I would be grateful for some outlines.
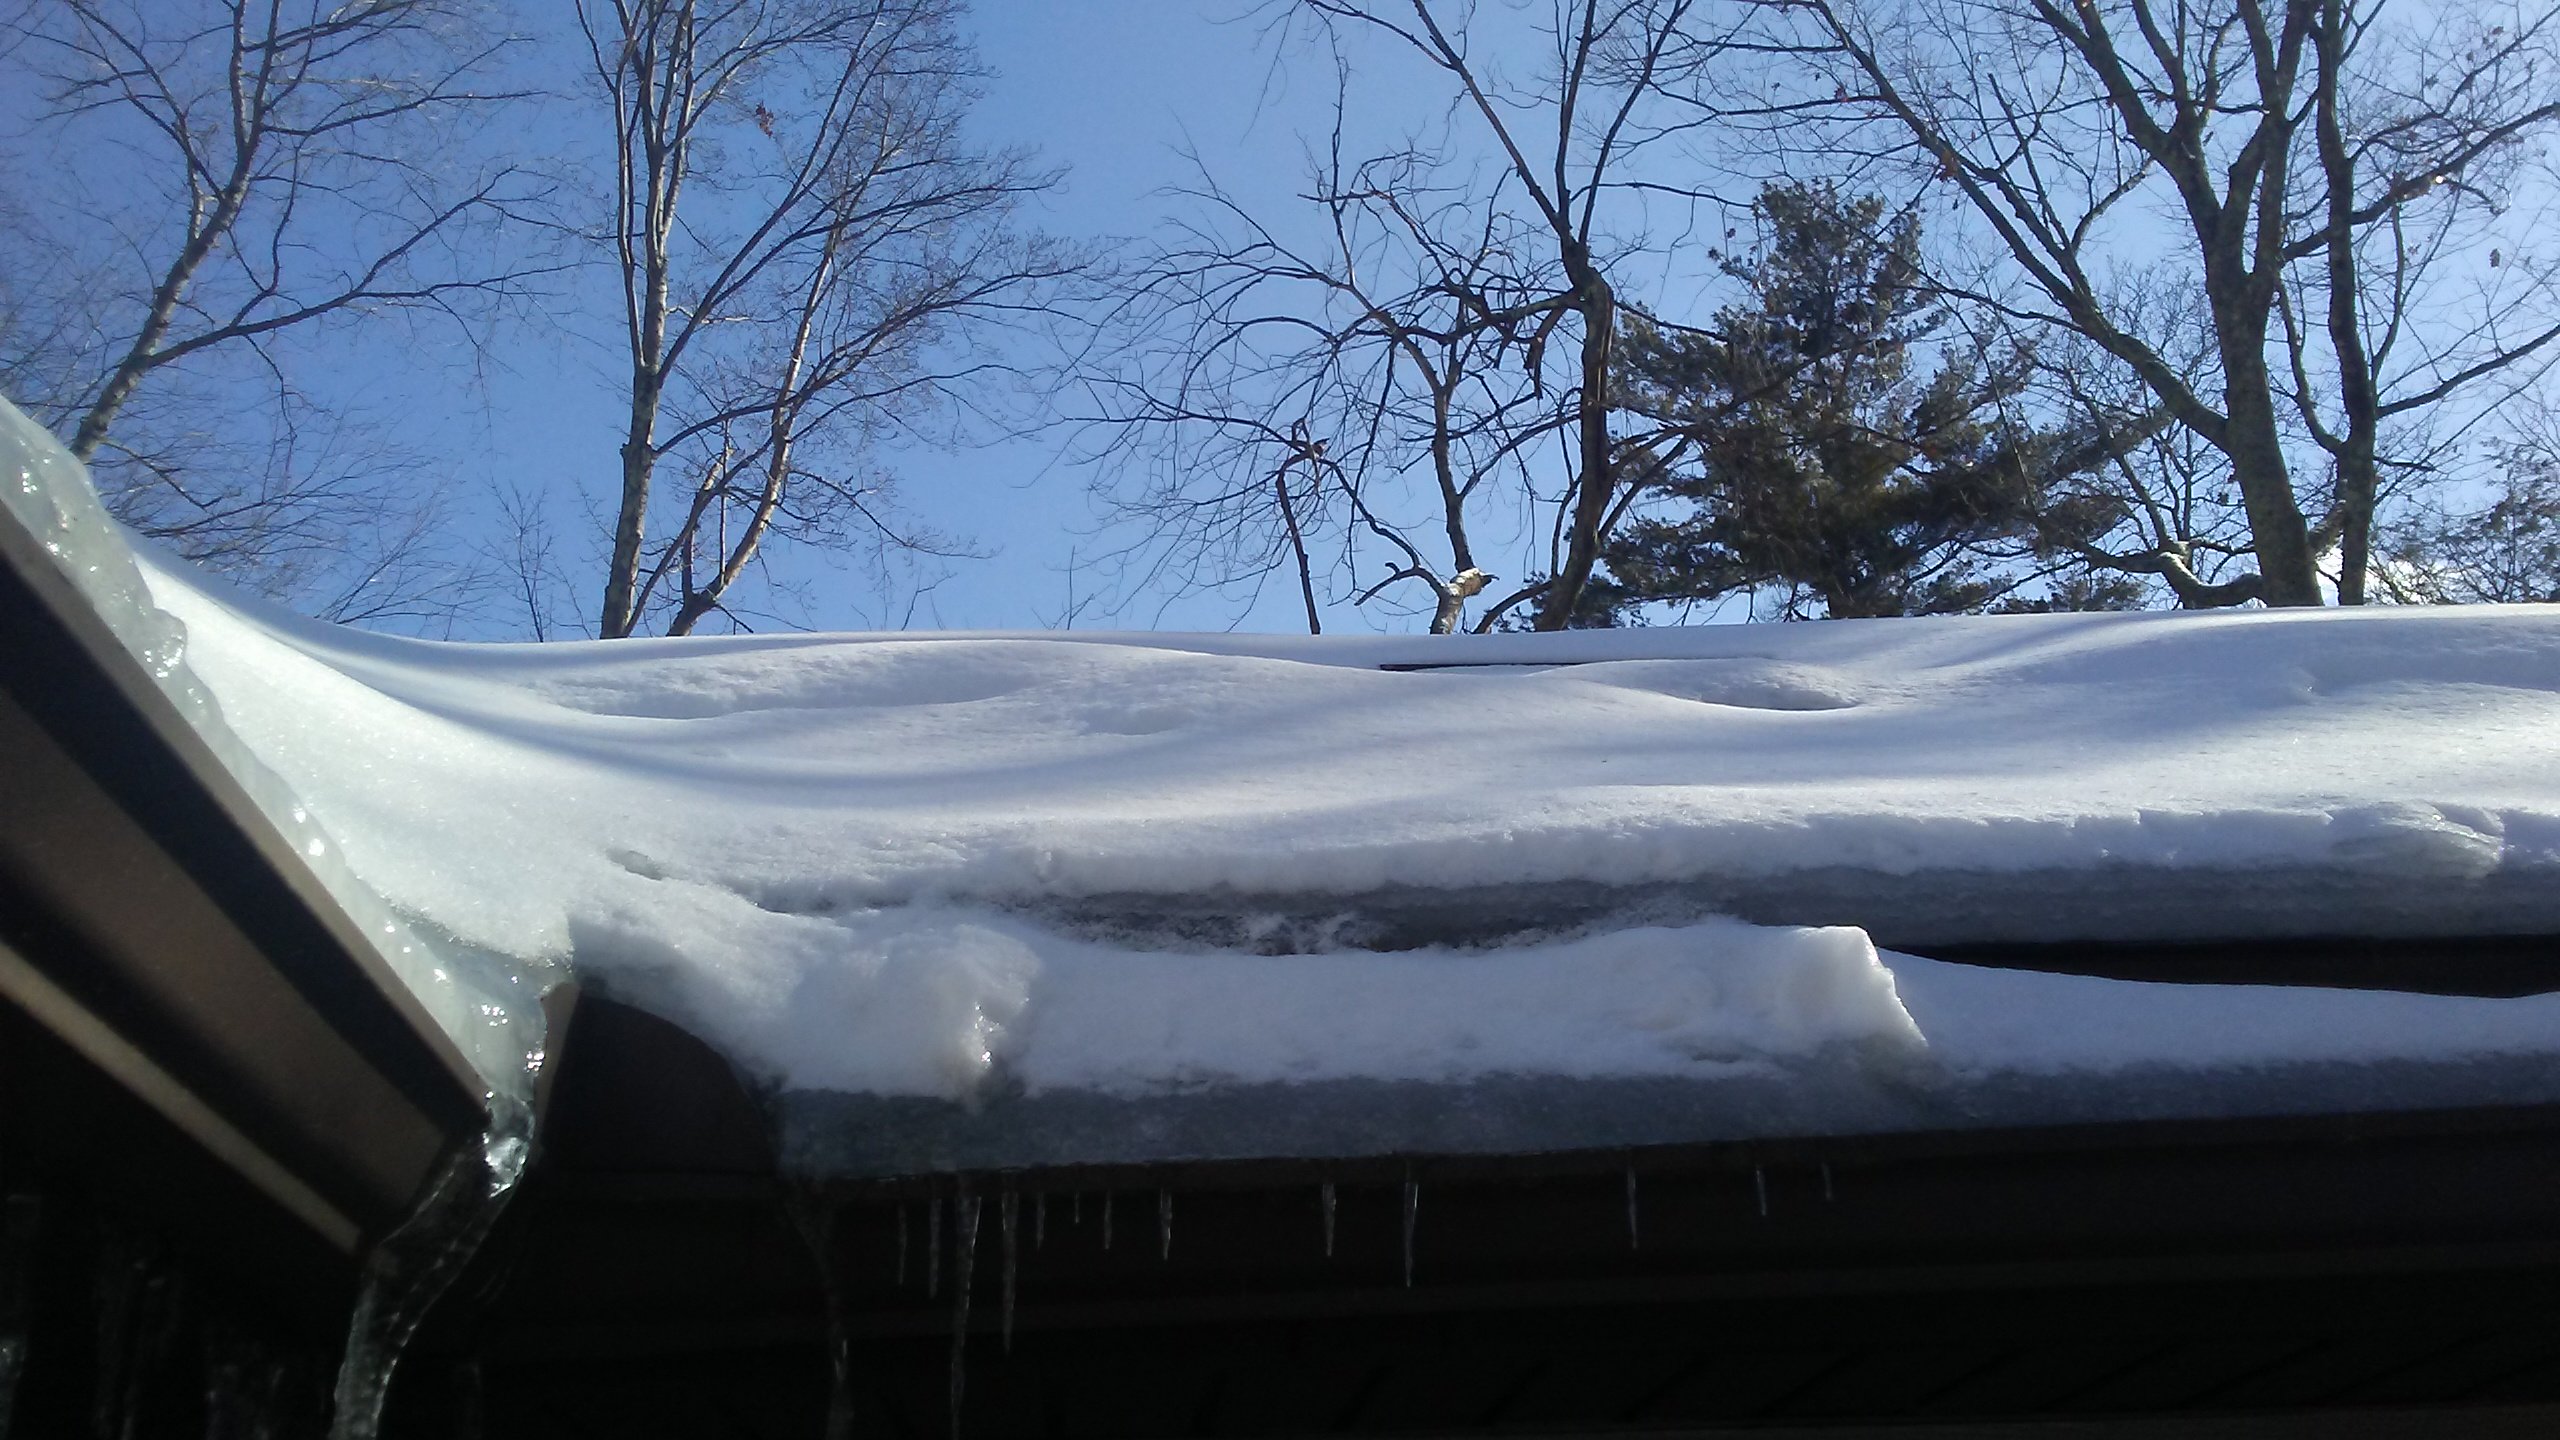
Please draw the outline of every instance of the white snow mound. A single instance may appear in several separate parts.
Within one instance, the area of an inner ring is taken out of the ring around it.
[[[1383,888],[1651,882],[1832,867],[1889,874],[2109,867],[2313,867],[2406,878],[2468,877],[2560,859],[2560,607],[2294,614],[2027,616],[1569,635],[1348,640],[1134,636],[810,636],[509,646],[428,644],[312,624],[233,598],[146,555],[152,595],[187,627],[187,659],[244,741],[295,788],[360,876],[401,910],[473,947],[558,959],[691,1025],[774,1085],[964,1097],[1002,1073],[1026,1086],[1116,1091],[1343,1077],[1456,1081],[1489,1074],[1698,1075],[1851,1045],[1919,1050],[1942,1024],[1976,1049],[2007,1032],[2034,1069],[2064,1043],[1976,1021],[1989,1000],[1934,972],[1928,983],[1977,1022],[1909,1010],[1861,932],[1701,923],[1486,950],[1265,956],[1124,948],[1046,930],[1006,908],[1086,896],[1350,896]],[[2154,1044],[2084,1045],[2090,1065],[2155,1063],[2182,1055],[2165,1021]]]

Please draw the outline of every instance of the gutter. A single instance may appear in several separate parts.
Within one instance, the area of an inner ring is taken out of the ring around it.
[[[349,1260],[397,1223],[449,1147],[480,1134],[487,1122],[482,1083],[368,938],[24,527],[0,509],[0,1001],[155,1113],[294,1224]],[[187,1195],[124,1195],[142,1209],[185,1207]]]

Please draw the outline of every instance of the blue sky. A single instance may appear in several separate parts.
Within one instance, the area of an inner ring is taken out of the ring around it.
[[[1051,233],[1125,255],[1187,206],[1166,189],[1208,176],[1277,230],[1320,223],[1297,198],[1307,187],[1308,149],[1334,123],[1334,62],[1303,26],[1295,37],[1274,30],[1275,7],[1252,0],[979,0],[969,15],[971,34],[990,77],[972,119],[985,144],[1028,147],[1066,177],[1026,218]],[[797,588],[769,611],[779,622],[822,628],[1079,628],[1303,630],[1305,621],[1292,574],[1211,594],[1115,583],[1108,559],[1134,532],[1108,531],[1090,495],[1094,469],[1071,461],[1073,428],[1052,425],[1034,438],[951,450],[914,446],[891,453],[900,503],[924,528],[971,543],[985,558],[951,561],[948,579],[919,597],[880,589],[875,568],[802,550],[778,556],[775,569]],[[620,437],[618,301],[607,269],[596,265],[579,282],[577,331],[536,325],[496,347],[503,374],[464,387],[454,447],[469,465],[489,467],[496,482],[540,492],[582,588],[574,607],[591,622],[607,496]],[[1362,154],[1449,129],[1460,147],[1477,143],[1471,115],[1451,118],[1445,78],[1393,44],[1361,43],[1353,52],[1351,147]],[[1478,12],[1471,28],[1480,48],[1500,40],[1499,70],[1535,74],[1544,58],[1538,6]],[[1398,608],[1333,598],[1324,606],[1327,631],[1418,630],[1429,616],[1418,588]],[[1535,570],[1544,530],[1486,520],[1478,538],[1497,573],[1517,578]],[[552,103],[567,154],[584,149],[596,118],[573,97]]]
[[[1286,207],[1301,169],[1301,129],[1330,119],[1330,65],[1311,54],[1282,55],[1243,0],[982,0],[970,16],[981,58],[993,75],[973,118],[987,143],[1028,146],[1068,174],[1031,219],[1059,236],[1108,243],[1148,234],[1167,210],[1163,188],[1192,174],[1181,152],[1194,150],[1224,185],[1273,208]],[[904,623],[933,628],[1039,628],[1063,623],[1073,594],[1088,601],[1102,582],[1092,558],[1105,547],[1083,469],[1062,463],[1063,435],[948,451],[911,447],[893,455],[902,503],[933,529],[972,540],[988,558],[954,562],[952,577],[907,610],[886,608],[866,572],[802,552],[788,562],[809,604],[793,617],[826,629]],[[613,482],[620,423],[610,278],[600,270],[586,279],[589,317],[576,333],[536,326],[506,334],[495,351],[501,371],[480,382],[465,374],[426,380],[449,388],[428,407],[451,410],[450,449],[464,467],[495,469],[487,479],[539,488],[569,556],[600,545],[599,507]],[[1117,628],[1302,629],[1294,590],[1279,586],[1262,598],[1137,596],[1111,614],[1086,603],[1076,623]],[[580,125],[593,119],[562,102],[552,123]],[[1346,609],[1337,618],[1346,629],[1367,624]]]
[[[1164,187],[1190,178],[1183,150],[1194,150],[1222,183],[1278,207],[1293,193],[1301,165],[1300,130],[1329,116],[1330,78],[1312,56],[1278,56],[1244,0],[994,0],[977,5],[974,18],[981,55],[997,76],[978,112],[989,138],[1032,145],[1069,172],[1052,200],[1043,223],[1070,237],[1136,237],[1153,228],[1167,206]],[[1020,443],[959,455],[913,454],[908,467],[910,500],[1002,546],[994,562],[975,565],[932,598],[937,620],[949,626],[1004,627],[1057,623],[1071,593],[1067,566],[1107,542],[1086,534],[1095,522],[1082,471],[1058,465],[1055,445]],[[1212,599],[1135,604],[1111,623],[1143,627],[1299,629],[1295,597],[1281,586],[1250,610]],[[1088,593],[1099,577],[1079,574],[1075,580]]]
[[[990,76],[973,122],[988,146],[1027,147],[1066,176],[1025,218],[1053,235],[1123,254],[1142,246],[1181,204],[1164,191],[1196,176],[1186,152],[1253,213],[1284,226],[1314,223],[1301,203],[1306,143],[1332,120],[1331,57],[1274,35],[1275,0],[977,0],[968,26]],[[379,426],[443,478],[465,537],[496,537],[502,498],[534,504],[549,526],[564,579],[549,611],[593,621],[626,381],[615,279],[593,254],[479,350],[448,329],[389,316],[360,329],[289,331],[271,349],[317,404]],[[1027,438],[947,452],[913,445],[881,455],[914,522],[983,554],[950,562],[946,580],[920,596],[882,592],[868,563],[779,547],[772,558],[789,594],[737,596],[761,628],[919,625],[942,628],[1087,627],[1296,630],[1304,625],[1292,576],[1273,574],[1259,591],[1202,595],[1115,586],[1103,562],[1132,535],[1106,533],[1089,493],[1093,469],[1068,462],[1072,427],[1052,423]],[[171,218],[157,209],[168,191],[130,157],[148,143],[95,137],[91,122],[45,126],[35,88],[0,83],[0,145],[11,165],[52,165],[51,184],[0,195],[0,222],[49,203],[96,239],[120,291],[155,274]],[[564,3],[492,0],[505,21],[555,28],[518,51],[519,83],[554,92],[528,115],[511,114],[483,144],[556,167],[593,192],[607,137]],[[1615,190],[1602,227],[1617,250],[1607,262],[1621,293],[1671,320],[1707,318],[1733,292],[1707,257],[1736,220]],[[1446,124],[1456,170],[1486,159],[1475,116],[1450,114],[1446,79],[1387,41],[1355,48],[1350,149],[1356,159]],[[1547,8],[1532,2],[1471,6],[1476,57],[1485,70],[1519,80],[1551,65],[1535,31]],[[1735,201],[1789,157],[1742,147],[1701,157],[1718,139],[1702,131],[1657,150],[1685,182],[1721,174]],[[1497,519],[1474,536],[1488,568],[1515,581],[1542,569],[1536,532]],[[1339,595],[1326,609],[1327,630],[1416,629],[1411,608],[1357,610]],[[1969,222],[1952,197],[1931,197],[1929,227],[1941,247],[1963,254]],[[522,616],[492,609],[465,629],[492,638],[524,633]],[[2150,212],[2127,206],[2129,249],[2147,248]],[[176,13],[176,0],[131,0],[144,13]],[[1379,578],[1374,555],[1362,555],[1358,583]],[[590,195],[577,220],[599,215],[604,198]]]
[[[989,76],[971,121],[987,147],[1026,148],[1065,177],[1024,219],[1050,234],[1119,256],[1136,252],[1188,203],[1165,192],[1203,173],[1275,230],[1320,228],[1319,212],[1303,204],[1309,148],[1334,122],[1335,64],[1302,23],[1294,44],[1272,22],[1292,9],[1262,0],[976,0],[966,24]],[[421,459],[414,474],[443,486],[461,545],[504,548],[504,510],[530,508],[548,529],[557,581],[542,606],[556,635],[594,624],[628,383],[617,280],[597,247],[562,247],[581,263],[547,279],[535,301],[475,343],[451,327],[397,314],[271,336],[267,350],[315,405]],[[973,551],[927,591],[883,585],[869,560],[776,543],[767,549],[780,590],[752,582],[732,598],[757,628],[1087,628],[1300,630],[1305,624],[1292,574],[1209,595],[1120,579],[1109,565],[1137,536],[1108,530],[1091,495],[1096,469],[1070,461],[1074,427],[1048,423],[1028,438],[950,450],[911,445],[881,454],[906,518]],[[70,231],[99,241],[118,289],[146,290],[171,225],[168,165],[157,137],[133,121],[46,126],[36,97],[0,93],[0,138],[55,169]],[[514,49],[507,84],[542,97],[442,152],[461,164],[497,156],[563,175],[570,224],[600,219],[607,135],[569,6],[525,3],[497,13],[542,31]],[[1354,42],[1347,142],[1354,160],[1413,141],[1449,153],[1460,170],[1492,161],[1473,115],[1454,111],[1446,79],[1392,41]],[[1487,71],[1521,79],[1551,64],[1537,6],[1490,5],[1471,13],[1470,38]],[[1521,514],[1478,516],[1474,540],[1489,569],[1515,582],[1543,568],[1544,531]],[[1366,609],[1337,593],[1324,608],[1328,631],[1420,629],[1429,602],[1411,584]],[[1656,300],[1683,305],[1666,273],[1699,263],[1687,216],[1658,227],[1674,243],[1619,259]],[[499,597],[459,625],[467,638],[514,638],[530,631],[521,606]],[[255,359],[234,347],[200,363],[229,367],[211,385],[242,385],[236,414],[262,414]],[[1385,563],[1363,556],[1359,583],[1376,581]]]

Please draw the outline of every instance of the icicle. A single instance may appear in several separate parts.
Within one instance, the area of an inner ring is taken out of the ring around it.
[[[1759,1218],[1766,1220],[1769,1216],[1769,1202],[1765,1171],[1762,1167],[1755,1165],[1753,1175],[1757,1207]]]
[[[1101,1223],[1102,1245],[1106,1251],[1111,1248],[1113,1240],[1113,1193],[1106,1190],[1103,1198],[1101,1212]]]
[[[954,1291],[950,1367],[950,1431],[954,1440],[960,1435],[966,1368],[966,1349],[976,1241],[982,1201],[963,1192],[954,1199]]]
[[[267,1440],[305,1433],[295,1400],[308,1398],[301,1369],[265,1340],[210,1315],[203,1320],[204,1436],[209,1440]],[[482,1440],[486,1429],[478,1403],[480,1362],[475,1358],[455,1367],[454,1420],[447,1440]],[[0,1402],[0,1436],[8,1433],[4,1402]]]
[[[1408,1289],[1413,1285],[1415,1262],[1415,1240],[1418,1210],[1419,1186],[1408,1171],[1403,1190],[1403,1248],[1404,1284]]]
[[[1160,1260],[1169,1261],[1172,1232],[1173,1202],[1169,1189],[1159,1189]]]
[[[902,1290],[907,1280],[910,1233],[908,1208],[902,1201],[896,1208],[896,1242],[894,1276],[894,1284]]]
[[[849,1440],[853,1433],[852,1347],[845,1276],[838,1265],[836,1239],[840,1213],[814,1189],[795,1186],[786,1194],[786,1208],[816,1262],[826,1314],[830,1389],[822,1436],[827,1440]]]
[[[1001,1199],[1002,1274],[1001,1279],[1001,1331],[1003,1352],[1008,1356],[1011,1350],[1017,1276],[1018,1226],[1018,1195],[1008,1186]]]
[[[93,1434],[108,1437],[129,1435],[133,1427],[132,1413],[139,1383],[137,1352],[142,1348],[138,1335],[146,1328],[142,1315],[150,1291],[156,1288],[154,1269],[135,1241],[118,1230],[107,1235],[100,1249],[96,1278],[96,1367],[90,1427]]]
[[[1045,1248],[1046,1213],[1045,1192],[1035,1192],[1033,1210],[1034,1249]]]
[[[1828,1162],[1823,1162],[1820,1167],[1822,1187],[1822,1198],[1827,1202],[1834,1201],[1832,1168]]]
[[[1082,1191],[1078,1190],[1071,1193],[1071,1223],[1080,1229],[1081,1223],[1081,1207]]]
[[[1320,1185],[1320,1200],[1324,1253],[1329,1260],[1335,1252],[1336,1214],[1336,1190],[1333,1182],[1327,1181]]]
[[[8,1435],[15,1396],[24,1368],[27,1342],[34,1314],[33,1290],[37,1232],[41,1215],[38,1199],[32,1195],[0,1196],[0,1440]]]
[[[502,1094],[492,1095],[489,1131],[449,1155],[411,1212],[370,1250],[334,1386],[331,1440],[374,1440],[394,1370],[408,1342],[429,1309],[476,1252],[516,1187],[530,1154],[533,1124],[530,1108]]]
[[[1633,1167],[1629,1165],[1625,1172],[1625,1194],[1627,1224],[1631,1251],[1640,1248],[1639,1205],[1638,1179]]]
[[[929,1299],[938,1297],[939,1291],[941,1262],[942,1200],[938,1197],[930,1197],[928,1201],[926,1243],[926,1286]]]

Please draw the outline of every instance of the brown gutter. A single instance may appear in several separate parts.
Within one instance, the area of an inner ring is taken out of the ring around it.
[[[482,1087],[466,1061],[202,739],[16,520],[0,511],[0,999],[148,1106],[329,1247],[347,1255],[395,1223],[445,1149],[484,1127]]]

